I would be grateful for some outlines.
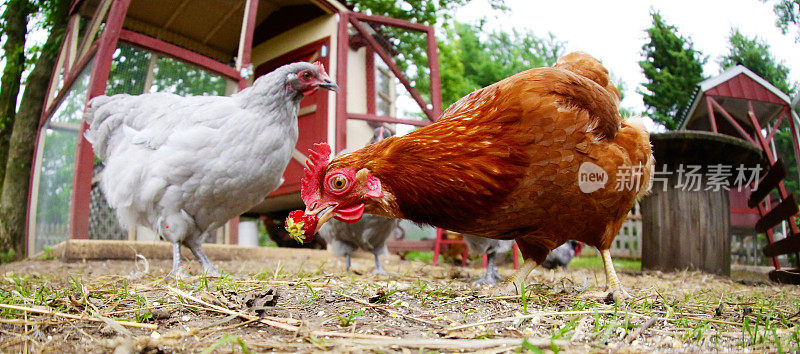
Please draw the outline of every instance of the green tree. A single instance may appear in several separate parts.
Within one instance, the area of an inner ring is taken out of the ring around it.
[[[690,39],[680,36],[676,27],[665,23],[660,13],[656,11],[651,11],[653,26],[646,30],[649,40],[642,48],[645,60],[638,62],[648,82],[643,85],[646,90],[641,92],[646,108],[645,114],[651,117],[654,121],[664,125],[668,129],[676,129],[676,115],[688,104],[694,90],[699,82],[703,80],[703,71],[702,66],[707,60],[697,51],[693,49],[693,44]]]
[[[482,32],[483,22],[475,25],[456,22],[440,47],[440,51],[449,50],[454,62],[442,61],[442,93],[444,105],[447,106],[472,91],[492,84],[514,74],[531,68],[553,65],[560,56],[564,54],[564,44],[556,39],[552,34],[545,38],[541,38],[529,31],[520,32],[515,30],[511,32],[497,31],[486,33]],[[456,83],[453,87],[446,85],[445,78]]]
[[[789,74],[789,68],[775,58],[770,51],[770,46],[764,41],[757,37],[749,37],[745,36],[737,29],[733,29],[729,37],[729,53],[721,57],[718,61],[722,68],[726,69],[739,64],[743,65],[778,88],[785,93],[791,96],[795,90],[794,85],[790,83]]]
[[[795,41],[800,43],[800,0],[771,0],[775,14],[778,18],[776,20],[776,26],[781,30],[783,34],[788,34],[794,31]],[[764,3],[769,2],[766,0],[762,0]]]
[[[3,49],[6,61],[0,84],[0,181],[2,181],[5,174],[5,162],[8,154],[9,142],[16,111],[16,105],[21,83],[23,70],[25,69],[25,48],[28,20],[33,6],[28,0],[11,0],[7,2],[0,21],[0,28],[3,38]]]
[[[8,156],[4,162],[6,167],[0,197],[0,251],[8,252],[13,250],[18,258],[23,255],[26,207],[30,173],[34,152],[34,144],[39,120],[49,81],[57,55],[57,50],[61,43],[66,27],[70,0],[43,0],[38,5],[39,14],[44,18],[43,26],[49,33],[44,44],[40,49],[37,57],[33,60],[34,66],[27,78],[19,107],[15,115],[9,143]]]

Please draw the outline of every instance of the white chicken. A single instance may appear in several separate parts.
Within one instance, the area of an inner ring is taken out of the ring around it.
[[[493,285],[498,283],[503,279],[498,273],[495,263],[496,254],[502,254],[508,252],[513,246],[514,240],[502,240],[492,239],[466,234],[462,234],[463,239],[468,246],[468,248],[471,253],[480,255],[487,254],[487,262],[486,271],[484,275],[474,281],[475,284],[488,285]]]
[[[136,225],[148,226],[172,244],[173,267],[170,276],[181,277],[186,275],[181,266],[180,244],[187,246],[199,261],[207,275],[216,276],[220,273],[200,248],[206,234],[259,203],[282,183],[282,176],[298,138],[297,114],[300,101],[318,88],[338,90],[321,65],[301,62],[285,65],[255,80],[252,86],[231,96],[207,96],[185,97],[167,93],[152,93],[135,96],[127,95],[99,96],[89,102],[85,117],[91,128],[86,133],[87,140],[92,143],[95,153],[106,165],[100,183],[110,205],[115,208],[120,222],[125,227]]]

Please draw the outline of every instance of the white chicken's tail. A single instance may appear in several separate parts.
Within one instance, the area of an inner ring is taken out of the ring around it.
[[[109,104],[107,103],[118,101],[123,98],[129,97],[129,95],[117,95],[113,96],[99,96],[90,100],[83,116],[90,127],[85,134],[85,138],[92,144],[96,155],[102,159],[106,159],[109,142],[114,134],[122,124],[125,117],[124,113],[127,109],[127,105]]]

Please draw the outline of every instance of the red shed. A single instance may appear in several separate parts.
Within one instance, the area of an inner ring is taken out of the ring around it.
[[[71,9],[71,16],[51,82],[38,134],[35,162],[31,177],[26,244],[28,255],[67,239],[152,239],[152,233],[143,228],[121,230],[94,181],[103,168],[96,163],[91,146],[82,136],[87,127],[81,117],[86,101],[98,95],[121,93],[135,94],[164,91],[185,95],[228,95],[248,86],[254,78],[282,64],[298,60],[321,61],[340,88],[339,94],[319,91],[303,101],[299,116],[300,136],[293,159],[285,174],[286,183],[251,212],[260,214],[300,207],[299,182],[305,151],[315,142],[326,141],[338,150],[363,146],[372,136],[372,127],[382,126],[398,130],[398,125],[419,126],[430,124],[442,111],[434,28],[401,20],[353,12],[336,0],[183,0],[166,2],[153,0],[74,0]],[[417,92],[397,66],[387,33],[399,30],[425,38],[428,66],[417,70],[428,74],[431,92]],[[238,220],[233,220],[210,242],[237,243]]]
[[[789,97],[777,88],[742,65],[737,65],[716,76],[701,82],[690,107],[682,117],[678,129],[701,130],[733,136],[747,141],[762,150],[773,167],[777,166],[780,159],[774,140],[775,133],[782,127],[790,131],[795,163],[800,165],[798,146],[798,126],[800,122]],[[754,193],[749,188],[739,192],[732,189],[730,193],[731,211],[731,225],[735,232],[755,234],[756,231],[766,233],[769,244],[778,243],[773,237],[779,228],[786,239],[780,243],[781,253],[767,252],[776,268],[781,268],[776,255],[796,252],[800,251],[800,238],[795,220],[797,216],[797,205],[781,181],[785,176],[785,171],[781,173],[775,172],[783,169],[781,167],[769,169],[775,182],[775,193],[770,194],[771,188]],[[780,220],[789,221],[781,226]],[[762,182],[766,183],[770,178],[763,178]],[[765,177],[766,171],[760,177]]]

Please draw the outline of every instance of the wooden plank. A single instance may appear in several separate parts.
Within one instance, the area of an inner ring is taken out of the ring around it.
[[[432,28],[425,25],[404,20],[395,18],[377,15],[367,15],[362,13],[356,12],[352,12],[351,16],[355,18],[363,21],[395,27],[418,32],[427,32]]]
[[[785,284],[789,284],[800,285],[800,269],[788,269],[774,270],[769,273],[769,277],[772,281]]]
[[[390,240],[385,243],[390,253],[396,253],[410,251],[421,251],[421,252],[433,250],[434,246],[434,240],[407,241],[400,241]]]
[[[407,119],[399,119],[387,116],[381,116],[372,114],[368,114],[348,113],[347,118],[349,119],[353,119],[379,122],[395,124],[404,124],[416,126],[427,126],[433,123],[429,121],[419,121]]]
[[[755,208],[786,176],[786,170],[781,160],[778,160],[775,164],[774,163],[758,184],[758,187],[753,191],[748,199],[748,207]]]
[[[792,194],[789,197],[785,199],[777,206],[771,210],[758,221],[755,226],[756,231],[760,232],[764,232],[790,217],[798,212],[798,206]]]
[[[234,81],[242,79],[239,73],[235,68],[211,58],[186,49],[137,32],[122,29],[120,33],[119,39],[126,42],[132,43],[159,53],[161,53],[181,61],[201,67],[209,71],[226,77]]]
[[[788,237],[775,242],[768,245],[763,248],[763,253],[769,257],[773,257],[779,255],[787,254],[800,251],[800,234],[795,234]]]

